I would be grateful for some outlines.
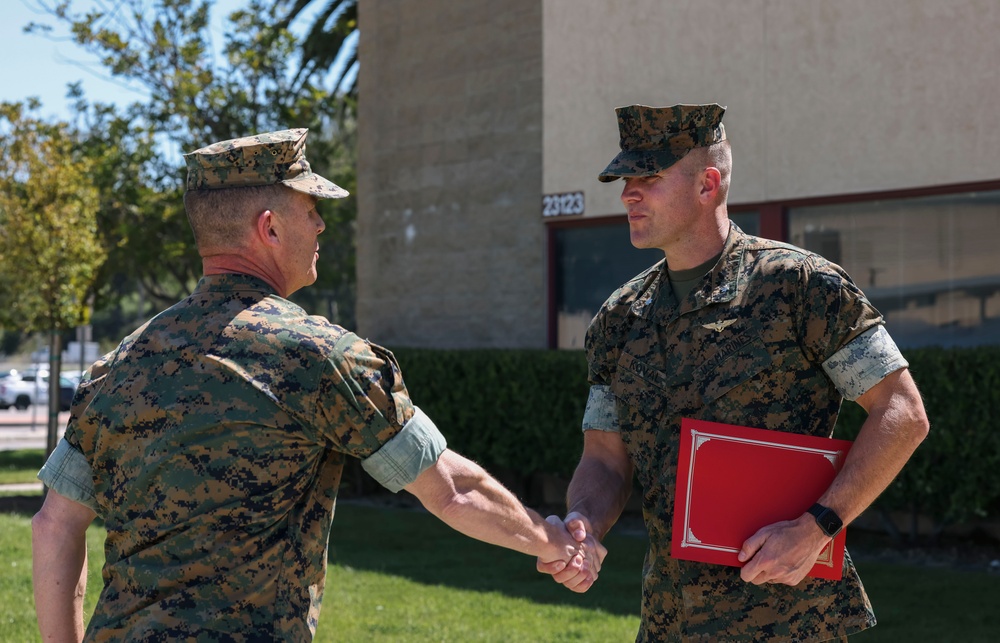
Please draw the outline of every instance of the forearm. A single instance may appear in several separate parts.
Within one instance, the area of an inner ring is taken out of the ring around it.
[[[86,586],[87,555],[85,538],[78,537],[50,517],[39,514],[32,520],[33,574],[33,587],[36,613],[42,640],[47,642],[82,641],[84,633],[83,602]]]
[[[869,415],[857,437],[837,478],[819,500],[820,504],[833,508],[846,524],[852,521],[873,503],[898,474],[927,434],[928,424],[920,398],[906,372],[899,375],[906,385],[896,387],[892,394],[869,408]]]
[[[500,484],[478,465],[449,450],[441,456],[435,467],[426,471],[407,489],[416,495],[430,512],[459,532],[482,541],[548,560],[565,560],[572,555],[572,545],[563,530],[548,523],[536,512],[524,507],[512,493]]]
[[[568,513],[578,513],[588,518],[598,539],[602,540],[620,516],[630,496],[632,490],[631,477],[597,459],[584,456],[578,466],[570,483],[567,494],[567,503]]]
[[[851,449],[843,467],[827,491],[818,499],[819,503],[834,510],[846,524],[857,518],[891,482],[926,435],[928,426],[919,395],[906,371],[892,374],[858,399],[869,415]],[[813,565],[819,552],[830,541],[811,515],[804,514],[795,519],[765,526],[745,541],[738,558],[747,563],[740,571],[742,579],[756,584],[769,583],[798,584]]]
[[[851,522],[873,503],[899,473],[926,434],[925,424],[897,423],[895,418],[882,418],[872,415],[865,422],[847,457],[843,467],[830,487],[819,500],[820,504],[833,508],[846,524]]]

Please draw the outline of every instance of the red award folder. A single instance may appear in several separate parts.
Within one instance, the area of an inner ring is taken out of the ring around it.
[[[681,423],[681,437],[671,549],[674,558],[742,567],[736,556],[745,540],[767,525],[801,516],[827,489],[842,466],[852,443],[847,441],[716,423],[684,418]],[[841,530],[820,555],[809,576],[827,579],[841,579],[846,530]]]

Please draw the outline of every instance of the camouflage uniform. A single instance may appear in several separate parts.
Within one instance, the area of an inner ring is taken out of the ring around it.
[[[66,435],[66,444],[82,453],[93,471],[93,506],[108,530],[103,591],[87,632],[91,640],[276,640],[308,640],[314,632],[323,593],[327,547],[337,490],[346,456],[358,457],[390,489],[397,490],[410,481],[396,461],[414,456],[431,464],[444,448],[443,438],[411,402],[392,354],[319,317],[308,316],[256,278],[239,275],[206,276],[190,297],[152,319],[92,368],[90,379],[81,385]],[[430,439],[430,450],[408,444]],[[395,456],[381,448],[388,443],[398,452]]]
[[[327,548],[337,491],[346,457],[360,458],[365,469],[390,490],[398,491],[438,459],[446,443],[431,421],[412,404],[392,354],[276,295],[273,288],[254,276],[230,274],[205,276],[189,297],[156,316],[95,364],[77,392],[65,438],[38,476],[51,488],[92,508],[104,521],[108,534],[105,546],[104,587],[86,634],[91,641],[303,641],[313,637],[324,590]],[[299,187],[332,193],[319,176]]]
[[[627,282],[606,301],[588,329],[586,345],[592,387],[583,430],[618,431],[636,471],[650,543],[643,570],[641,626],[637,641],[689,641],[822,640],[844,636],[874,625],[875,618],[849,554],[845,556],[843,581],[808,578],[794,588],[778,584],[754,585],[741,580],[738,568],[673,559],[669,556],[681,417],[830,437],[844,396],[854,399],[889,373],[907,365],[882,326],[881,317],[840,267],[794,246],[746,235],[733,224],[719,262],[682,301],[677,301],[663,261]],[[631,163],[624,153],[608,168],[606,177],[656,172],[656,163]],[[703,110],[681,134],[690,140],[705,140],[704,131],[720,131],[696,121],[707,112]],[[709,120],[722,118],[720,110],[711,110]],[[667,114],[666,121],[677,122],[676,114]],[[628,131],[623,127],[623,152]]]

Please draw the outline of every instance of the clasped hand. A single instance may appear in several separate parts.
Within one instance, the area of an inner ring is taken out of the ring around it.
[[[596,582],[604,559],[608,551],[597,539],[587,518],[574,511],[566,516],[565,521],[554,515],[547,517],[546,521],[554,525],[563,527],[576,543],[576,554],[567,561],[560,560],[548,561],[538,558],[535,568],[541,573],[551,575],[556,582],[575,592],[584,593]]]
[[[744,581],[758,585],[768,583],[795,586],[806,577],[830,539],[820,531],[811,515],[805,514],[797,520],[785,521],[766,526],[745,541],[737,558],[745,564],[741,570],[741,576]]]

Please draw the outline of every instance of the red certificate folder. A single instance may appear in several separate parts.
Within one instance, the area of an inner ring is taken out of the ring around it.
[[[742,567],[736,556],[745,540],[767,525],[801,516],[827,489],[842,466],[852,443],[846,440],[831,439],[709,422],[684,418],[681,424],[680,453],[670,555],[680,559]],[[846,530],[841,530],[820,555],[809,576],[828,579],[841,579]]]

